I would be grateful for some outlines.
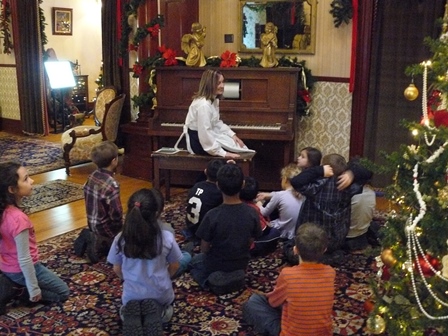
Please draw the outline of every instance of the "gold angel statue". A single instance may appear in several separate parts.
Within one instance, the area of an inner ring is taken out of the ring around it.
[[[206,33],[206,28],[201,25],[201,24],[196,22],[192,24],[191,30],[191,34],[186,34],[182,37],[181,46],[183,51],[187,54],[186,65],[193,67],[202,67],[206,65],[205,57],[203,53],[202,48],[204,44]]]
[[[261,66],[266,68],[270,67],[274,67],[278,65],[278,62],[275,55],[275,52],[278,46],[277,32],[277,28],[272,22],[268,22],[265,26],[265,33],[261,34],[260,38],[261,42],[261,46],[263,53],[262,59],[260,63]]]

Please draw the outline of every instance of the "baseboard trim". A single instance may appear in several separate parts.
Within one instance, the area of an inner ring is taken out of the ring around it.
[[[0,130],[6,132],[14,134],[22,134],[22,127],[21,122],[20,120],[16,120],[4,118],[0,118]]]

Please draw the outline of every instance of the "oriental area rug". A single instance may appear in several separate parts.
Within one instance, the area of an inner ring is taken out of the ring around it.
[[[63,156],[62,144],[31,137],[10,135],[0,131],[0,162],[11,161],[15,161],[20,163],[27,168],[29,175],[33,175],[66,167],[65,166]],[[72,164],[78,164],[81,162],[74,162]]]
[[[77,230],[39,243],[39,249],[42,262],[61,277],[69,285],[71,292],[69,299],[61,304],[39,305],[32,307],[9,307],[7,314],[0,317],[0,335],[121,335],[121,322],[119,316],[119,311],[121,304],[121,281],[114,273],[111,266],[104,261],[92,265],[85,259],[76,257],[73,250],[73,242],[80,231]],[[164,336],[195,335],[210,335],[255,336],[253,329],[242,320],[241,307],[251,294],[258,291],[265,292],[272,290],[280,270],[285,265],[282,259],[281,248],[267,256],[252,259],[247,270],[246,288],[242,291],[220,296],[201,290],[187,272],[172,282],[175,292],[174,314],[172,319],[164,328]],[[334,335],[369,335],[366,326],[368,314],[364,308],[364,302],[373,294],[368,282],[377,276],[373,257],[362,254],[346,254],[344,264],[337,268],[333,314]],[[163,217],[165,221],[172,224],[176,232],[176,238],[182,248],[184,241],[179,231],[184,221],[186,194],[181,194],[173,197],[171,202],[166,203]]]
[[[30,214],[48,209],[75,201],[79,200],[84,198],[83,189],[83,185],[64,180],[52,180],[54,181],[49,181],[42,184],[37,184],[33,185],[33,191],[31,195],[22,199],[22,207],[27,214]]]

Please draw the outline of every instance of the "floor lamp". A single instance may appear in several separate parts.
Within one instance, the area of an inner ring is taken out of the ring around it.
[[[48,61],[44,62],[45,68],[48,76],[51,89],[52,89],[53,107],[54,120],[53,121],[54,133],[58,133],[57,128],[57,119],[58,113],[61,113],[61,121],[62,127],[61,132],[63,132],[65,128],[66,124],[66,117],[64,111],[64,99],[63,94],[61,89],[68,88],[72,88],[76,86],[74,77],[71,66],[69,61]],[[59,108],[56,108],[56,102],[57,92],[60,96],[60,101]]]

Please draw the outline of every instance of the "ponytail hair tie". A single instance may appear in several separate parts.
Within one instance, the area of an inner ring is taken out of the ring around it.
[[[134,205],[135,207],[140,208],[141,204],[140,202],[135,202]]]

